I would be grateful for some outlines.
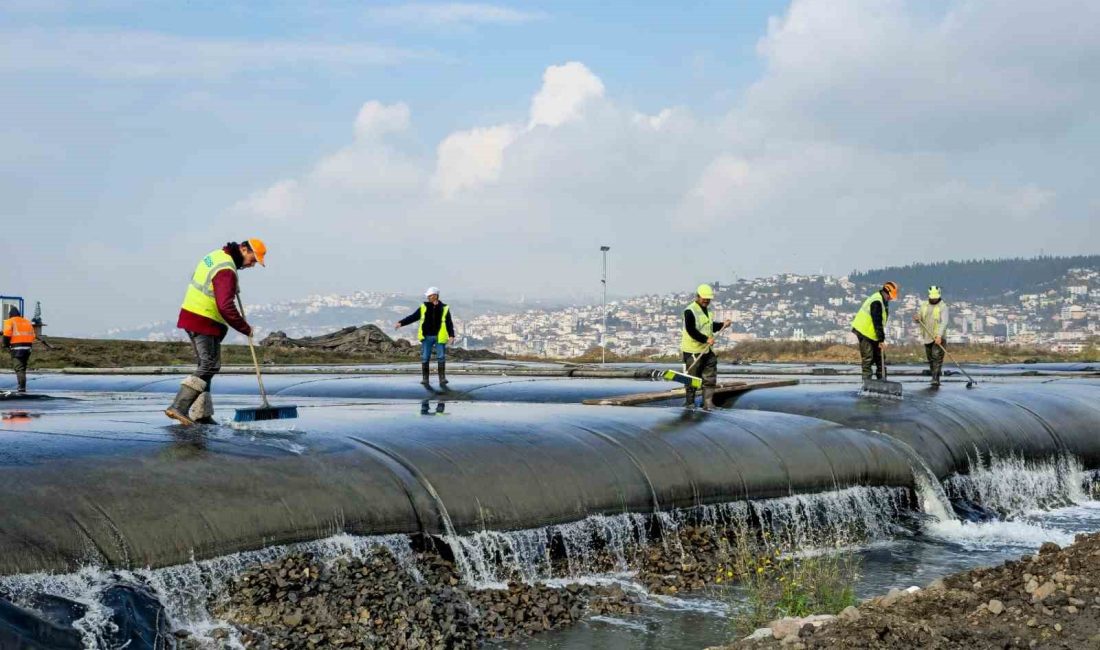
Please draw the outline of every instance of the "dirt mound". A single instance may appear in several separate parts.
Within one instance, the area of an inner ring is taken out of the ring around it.
[[[259,345],[271,348],[296,349],[309,349],[348,355],[357,355],[395,360],[412,359],[419,357],[420,349],[403,339],[391,339],[377,326],[368,324],[361,326],[349,326],[335,332],[314,337],[292,338],[282,331],[276,331],[262,340]],[[457,359],[487,359],[500,358],[500,355],[484,350],[466,350],[450,348],[447,354]]]
[[[1064,549],[1052,543],[1044,544],[1037,555],[1006,562],[1001,566],[971,570],[936,581],[924,589],[910,593],[898,590],[868,601],[825,627],[803,626],[795,638],[779,642],[773,638],[738,642],[730,648],[798,647],[805,648],[853,648],[876,649],[911,647],[942,649],[955,648],[980,649],[1024,647],[1051,648],[1100,648],[1100,534],[1078,535],[1074,544]]]

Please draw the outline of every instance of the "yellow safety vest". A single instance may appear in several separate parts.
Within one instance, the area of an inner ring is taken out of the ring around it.
[[[938,336],[942,336],[945,327],[941,326],[940,319],[940,314],[942,302],[935,305],[925,302],[920,309],[920,319],[924,326],[922,333],[924,335],[926,330],[928,335],[934,338]]]
[[[441,316],[440,328],[437,337],[437,344],[447,344],[449,340],[449,332],[447,328],[446,321],[449,310],[449,305],[444,304]],[[426,304],[421,304],[420,309],[420,319],[418,331],[418,340],[423,341],[425,337],[423,331],[423,326],[427,309]]]
[[[713,323],[712,319],[708,313],[704,312],[697,302],[693,302],[686,308],[693,312],[696,328],[698,332],[708,339],[713,337]],[[686,353],[697,354],[705,353],[710,347],[708,344],[699,342],[691,336],[688,332],[685,324],[682,329],[681,351]]]
[[[876,302],[882,303],[883,315],[883,329],[885,334],[886,323],[888,318],[888,307],[884,301],[880,292],[877,291],[865,300],[851,323],[851,327],[864,336],[873,341],[878,341],[871,313],[871,305]]]
[[[186,311],[208,318],[224,325],[229,325],[218,310],[213,285],[214,276],[222,270],[228,269],[237,274],[236,264],[231,256],[219,249],[205,256],[198,264],[186,292],[182,307]]]

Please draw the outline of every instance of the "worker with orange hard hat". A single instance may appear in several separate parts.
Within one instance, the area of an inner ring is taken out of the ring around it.
[[[886,346],[885,328],[889,315],[889,302],[898,298],[899,288],[895,282],[888,281],[877,291],[869,296],[862,304],[851,324],[852,330],[857,337],[861,359],[861,372],[864,379],[870,379],[872,375],[872,367],[874,367],[876,378],[882,379],[883,375],[882,351]]]
[[[197,370],[183,381],[175,399],[165,412],[167,416],[185,425],[216,423],[210,391],[210,383],[221,367],[221,344],[230,327],[246,336],[251,335],[253,330],[241,313],[236,302],[239,293],[238,270],[264,264],[267,248],[262,240],[253,238],[239,242],[229,242],[225,246],[206,255],[199,262],[188,286],[179,314],[177,326],[188,334],[192,344],[197,366]]]

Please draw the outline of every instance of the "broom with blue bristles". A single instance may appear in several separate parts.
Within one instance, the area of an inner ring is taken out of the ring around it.
[[[251,332],[248,336],[248,342],[255,368],[262,399],[261,407],[236,409],[234,420],[238,422],[246,422],[298,418],[297,406],[271,406],[268,401]],[[238,293],[237,299],[242,318],[244,317],[243,303]]]

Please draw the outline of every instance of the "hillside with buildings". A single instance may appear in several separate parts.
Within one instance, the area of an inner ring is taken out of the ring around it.
[[[917,266],[844,276],[784,274],[714,283],[716,318],[733,322],[732,330],[723,335],[727,344],[751,340],[792,340],[847,343],[851,341],[849,322],[864,298],[878,285],[869,278],[933,277],[951,306],[950,340],[957,343],[1014,344],[1072,353],[1082,351],[1090,337],[1100,336],[1100,256],[1081,258],[1040,258],[1042,264],[1021,260],[958,263],[966,266],[934,265]],[[488,349],[501,354],[575,358],[603,342],[604,309],[601,304],[535,305],[485,301],[453,302],[456,324],[455,345],[471,349]],[[250,313],[262,336],[278,329],[293,337],[314,336],[352,325],[376,324],[390,334],[393,322],[415,309],[420,297],[380,292],[361,292],[342,296],[320,296],[253,308]],[[674,354],[678,347],[681,311],[691,298],[689,293],[644,295],[610,301],[607,308],[607,348],[619,355]],[[919,333],[911,318],[924,296],[926,284],[902,284],[902,298],[892,305],[888,334],[897,343],[916,339]],[[149,340],[176,340],[182,337],[171,321],[134,330],[109,332],[107,337]],[[992,277],[983,265],[996,269],[998,290],[980,290],[953,275],[965,271],[977,277]],[[952,290],[956,284],[970,287],[961,298]],[[415,327],[401,329],[401,337],[415,338]]]

